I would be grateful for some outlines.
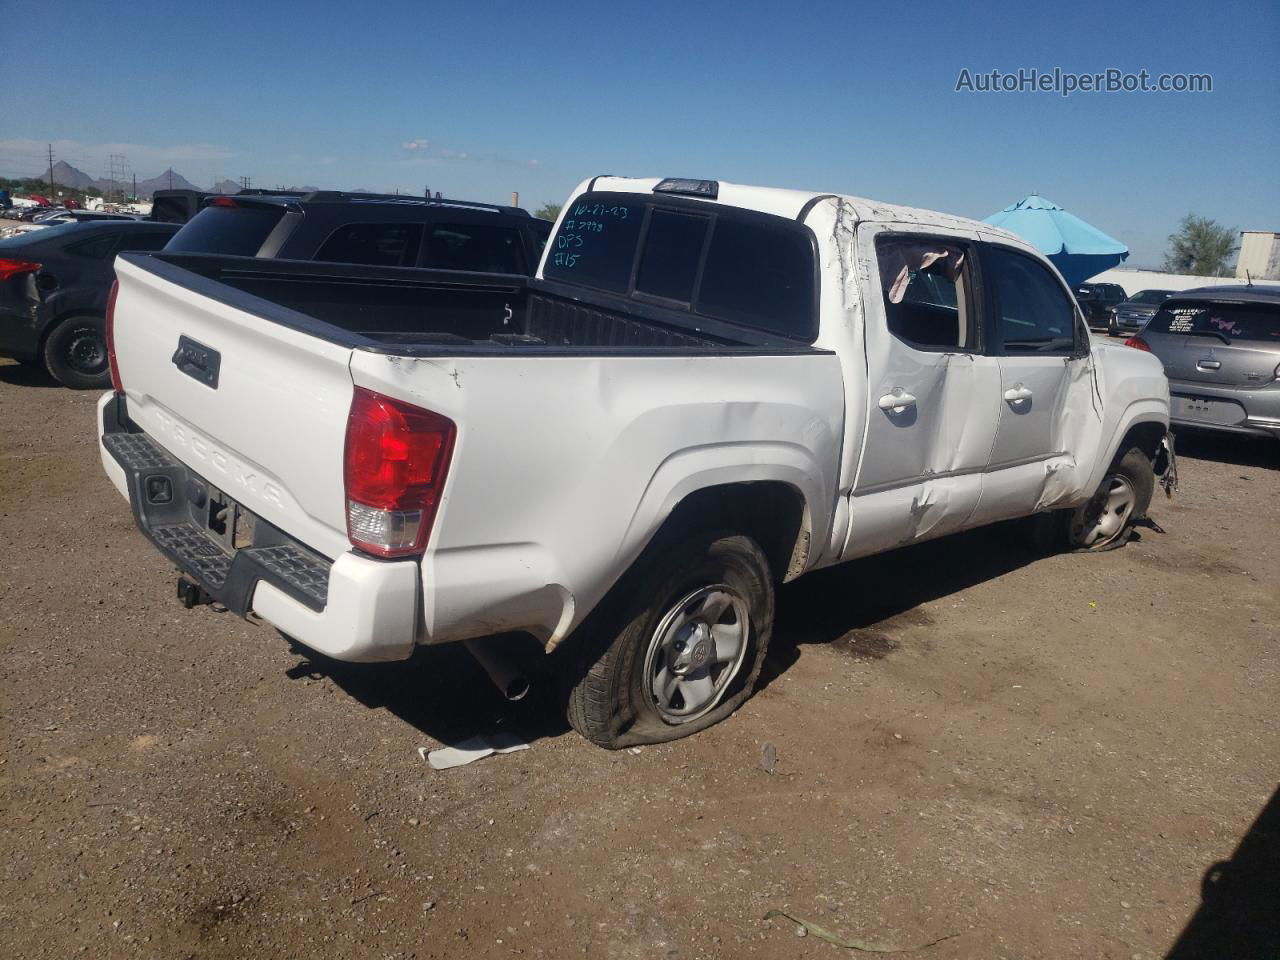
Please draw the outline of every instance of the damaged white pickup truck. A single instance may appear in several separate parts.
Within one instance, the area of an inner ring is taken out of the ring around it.
[[[108,331],[114,389],[100,403],[101,460],[147,537],[180,568],[179,596],[257,618],[331,658],[360,661],[407,659],[417,645],[465,640],[502,685],[520,692],[493,635],[531,633],[549,649],[572,726],[608,748],[686,736],[727,716],[751,694],[771,635],[776,584],[822,567],[996,521],[1037,514],[1066,548],[1099,549],[1118,544],[1149,505],[1156,476],[1172,472],[1167,382],[1157,359],[1140,351],[1092,342],[1068,287],[1043,257],[1015,236],[975,221],[847,197],[701,181],[595,177],[568,199],[535,277],[247,258],[200,252],[122,255]],[[231,231],[250,231],[264,212],[253,197],[223,202],[217,214]]]

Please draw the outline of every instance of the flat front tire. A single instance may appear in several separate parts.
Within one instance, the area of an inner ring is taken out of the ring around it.
[[[1114,461],[1092,498],[1073,512],[1067,523],[1068,544],[1074,550],[1099,551],[1124,544],[1136,520],[1145,515],[1153,495],[1155,478],[1150,458],[1139,448],[1131,448]]]
[[[698,732],[727,717],[751,695],[766,653],[774,615],[774,589],[769,565],[759,545],[746,535],[695,535],[667,549],[651,550],[567,643],[559,667],[569,723],[591,742],[609,748],[670,741]]]

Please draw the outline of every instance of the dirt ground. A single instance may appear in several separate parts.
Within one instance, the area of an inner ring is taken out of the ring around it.
[[[91,394],[71,392],[24,368],[0,360],[0,953],[6,957],[371,957],[836,958],[846,951],[765,912],[780,908],[837,934],[904,948],[950,936],[917,956],[947,958],[1280,956],[1280,723],[1280,446],[1184,438],[1180,494],[1150,510],[1161,528],[1112,553],[1035,558],[1008,527],[977,532],[813,575],[783,589],[767,684],[733,719],[688,741],[631,752],[605,753],[573,735],[542,699],[506,705],[460,649],[425,649],[408,664],[355,668],[312,659],[272,630],[175,602],[173,570],[143,539],[98,465]],[[417,748],[496,728],[527,735],[532,749],[437,773],[420,759]],[[778,753],[772,775],[760,763],[766,743]]]

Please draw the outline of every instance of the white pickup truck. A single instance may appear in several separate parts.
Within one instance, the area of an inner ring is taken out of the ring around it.
[[[595,177],[569,197],[534,278],[183,253],[120,256],[108,330],[114,389],[99,403],[102,463],[144,532],[180,569],[179,596],[265,621],[314,650],[347,661],[407,659],[418,644],[465,641],[509,693],[521,687],[491,636],[533,634],[551,654],[572,726],[607,748],[678,738],[725,718],[751,694],[771,635],[776,584],[823,567],[1011,517],[1032,516],[1066,548],[1099,549],[1119,544],[1148,507],[1157,475],[1172,475],[1167,382],[1157,359],[1137,350],[1093,342],[1068,286],[1042,256],[1014,235],[975,221],[850,197],[702,181]],[[253,229],[253,199],[244,199],[244,230]]]

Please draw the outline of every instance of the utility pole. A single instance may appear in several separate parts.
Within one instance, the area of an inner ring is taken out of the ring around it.
[[[170,167],[168,174],[169,188],[173,190],[173,172]]]
[[[132,174],[133,189],[132,187],[131,201],[136,203],[138,198],[137,194],[136,181],[137,183],[136,173]]]
[[[251,183],[251,178],[247,176],[241,176],[239,180],[242,192],[250,189]]]
[[[51,196],[50,199],[51,204],[54,203],[56,192],[53,170],[54,156],[52,145],[48,144],[49,183]]]

